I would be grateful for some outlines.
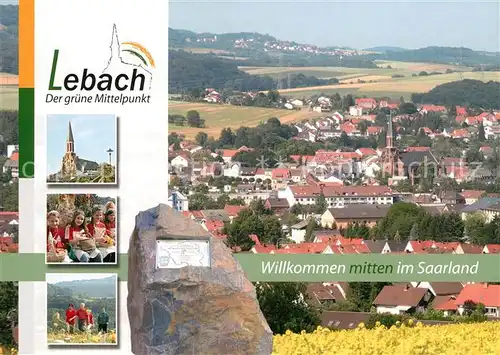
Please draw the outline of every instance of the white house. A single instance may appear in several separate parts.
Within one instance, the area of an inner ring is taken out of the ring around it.
[[[305,238],[306,230],[309,220],[305,220],[296,224],[291,227],[291,239],[296,243],[300,243],[304,242]]]
[[[174,158],[173,158],[171,162],[171,166],[176,167],[180,167],[187,168],[189,165],[189,160],[181,155],[179,155]]]
[[[224,168],[224,176],[236,178],[239,177],[241,168],[239,163],[234,163],[232,164],[228,164],[227,167]]]
[[[185,211],[189,211],[189,203],[188,198],[178,191],[173,191],[170,195],[166,204],[175,210],[182,212]]]
[[[363,114],[363,108],[359,106],[353,106],[349,107],[349,114],[352,116],[356,116],[356,117],[364,115]]]
[[[432,300],[433,296],[429,289],[412,287],[409,285],[394,285],[390,286],[384,286],[373,302],[373,304],[376,308],[377,313],[387,313],[396,315],[403,314],[412,311],[419,312],[423,312],[428,304]]]

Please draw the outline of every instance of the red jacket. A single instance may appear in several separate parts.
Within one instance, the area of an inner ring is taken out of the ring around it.
[[[76,321],[76,317],[77,313],[75,309],[70,309],[66,310],[66,322],[70,324],[70,325],[74,325]]]
[[[87,320],[88,322],[88,314],[86,309],[83,309],[83,310],[79,308],[80,309],[76,310],[76,314],[79,320]]]
[[[100,222],[99,221],[96,225],[96,226],[93,225],[95,224],[89,223],[87,226],[88,231],[91,237],[95,237],[95,226],[96,227],[106,229],[106,235],[110,236],[109,235],[111,234],[109,229],[108,229],[104,223]]]
[[[94,324],[93,315],[92,313],[88,313],[88,324],[94,325],[92,324]]]
[[[47,227],[47,251],[50,251],[51,249],[49,242],[49,233],[51,233],[53,238],[54,238],[54,245],[56,249],[63,249],[65,248],[64,243],[64,232],[65,231],[60,228],[55,228]]]
[[[67,242],[72,241],[74,237],[74,233],[79,232],[80,232],[85,229],[84,228],[83,225],[80,227],[73,227],[69,225],[69,226],[66,227],[64,239],[66,243]]]

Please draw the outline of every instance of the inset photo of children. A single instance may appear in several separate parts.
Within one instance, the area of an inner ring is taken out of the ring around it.
[[[100,274],[46,274],[47,290],[47,342],[49,346],[60,345],[117,345],[117,274]]]
[[[117,196],[112,197],[93,194],[48,194],[47,199],[47,252],[46,263],[51,264],[58,264],[62,263],[81,264],[93,263],[102,264],[116,264],[117,246]]]

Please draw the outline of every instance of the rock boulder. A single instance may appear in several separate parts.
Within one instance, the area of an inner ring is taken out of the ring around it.
[[[176,354],[231,355],[272,354],[272,333],[259,307],[254,287],[244,274],[243,270],[222,241],[212,238],[197,222],[162,204],[157,207],[139,213],[136,218],[136,226],[130,241],[128,283],[128,314],[131,328],[132,352],[137,355],[172,355]],[[200,267],[188,266],[176,269],[156,269],[156,246],[158,237],[168,238],[170,236],[185,237],[185,239],[210,238],[210,247],[211,267]]]

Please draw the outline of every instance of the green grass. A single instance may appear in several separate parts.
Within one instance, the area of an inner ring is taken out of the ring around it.
[[[18,110],[18,87],[13,85],[7,85],[5,86],[0,86],[0,109],[5,110]]]
[[[193,138],[200,131],[205,132],[210,136],[218,138],[222,129],[228,127],[234,130],[242,126],[252,127],[273,117],[279,118],[282,123],[299,121],[322,116],[322,114],[304,109],[299,111],[293,110],[240,106],[197,103],[169,101],[169,114],[179,114],[185,116],[189,110],[196,110],[205,121],[206,128],[198,128],[170,125],[169,129],[169,133],[174,132],[185,135],[189,138]]]

